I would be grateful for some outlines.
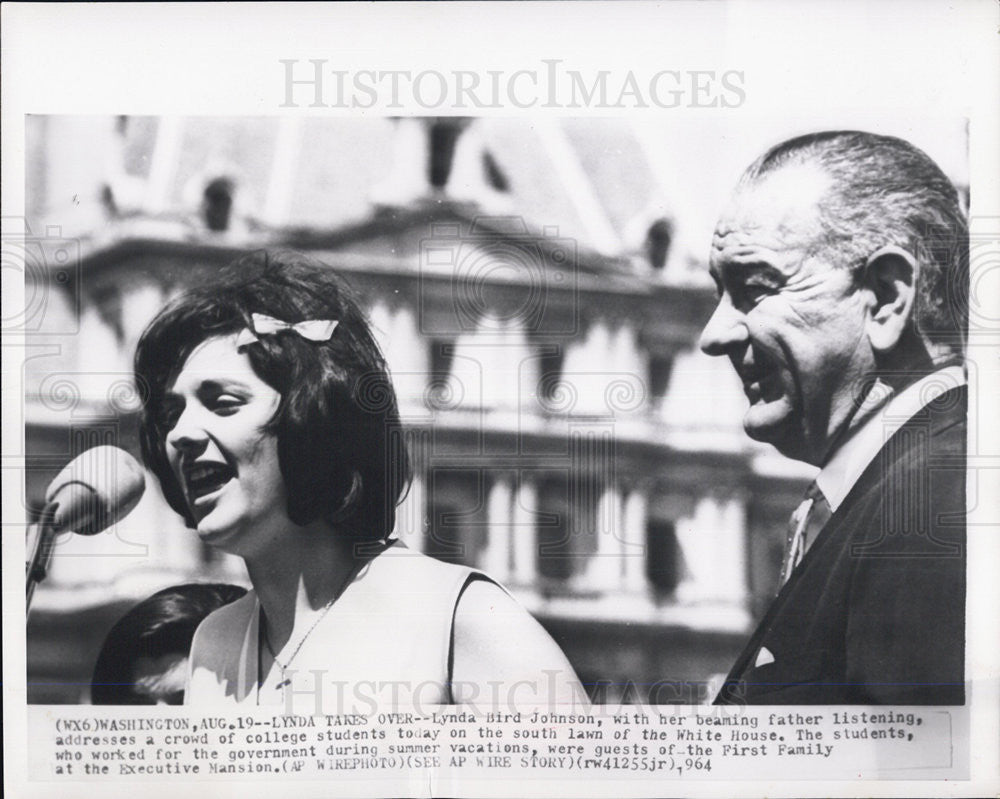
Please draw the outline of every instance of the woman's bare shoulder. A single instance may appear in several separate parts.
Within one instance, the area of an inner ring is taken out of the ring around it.
[[[571,665],[561,649],[537,620],[504,589],[492,581],[480,579],[471,581],[462,593],[456,608],[454,634],[454,681],[458,689],[456,699],[472,701],[473,697],[465,691],[476,692],[474,687],[501,683],[518,692],[516,696],[500,697],[501,701],[528,704],[541,701],[566,701],[580,694],[579,682]]]
[[[192,652],[206,645],[217,645],[224,640],[238,638],[242,641],[246,628],[257,605],[255,594],[251,591],[242,597],[213,611],[201,622],[196,631],[192,645]]]

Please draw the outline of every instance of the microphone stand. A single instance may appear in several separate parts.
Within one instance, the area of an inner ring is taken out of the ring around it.
[[[53,553],[57,531],[54,524],[55,514],[58,508],[58,502],[50,502],[42,510],[38,520],[28,525],[26,547],[26,612],[30,613],[31,604],[36,584],[46,577]]]

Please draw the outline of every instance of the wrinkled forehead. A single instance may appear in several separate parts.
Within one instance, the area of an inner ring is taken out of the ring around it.
[[[712,240],[712,260],[732,257],[747,249],[785,250],[791,248],[808,248],[823,232],[820,216],[821,207],[830,190],[831,178],[815,164],[797,164],[781,168],[737,189],[730,199],[717,224]]]

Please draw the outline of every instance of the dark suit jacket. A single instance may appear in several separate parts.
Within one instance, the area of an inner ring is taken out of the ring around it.
[[[946,392],[905,424],[889,440],[851,490],[777,596],[730,673],[716,704],[964,704],[966,451],[967,390],[963,387]]]

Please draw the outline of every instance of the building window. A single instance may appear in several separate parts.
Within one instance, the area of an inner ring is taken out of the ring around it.
[[[426,554],[446,562],[472,566],[477,565],[480,551],[485,547],[488,525],[484,474],[478,470],[434,469],[431,474],[428,501],[429,528],[425,548]]]
[[[651,356],[649,360],[649,375],[650,397],[651,402],[654,406],[660,402],[666,394],[669,383],[673,362],[672,358],[660,356]]]
[[[566,475],[546,479],[538,484],[539,512],[537,520],[537,572],[542,578],[552,581],[566,581],[574,572],[572,559],[569,555],[571,544],[570,532],[571,528],[568,480]]]
[[[426,398],[427,403],[431,408],[442,409],[449,404],[451,389],[449,385],[449,377],[455,349],[455,342],[450,339],[432,339],[429,343],[429,371]]]
[[[565,582],[584,571],[596,548],[597,507],[599,492],[596,479],[578,471],[543,480],[539,485],[539,513],[537,521],[537,573],[551,583]]]
[[[655,270],[663,270],[667,262],[674,233],[672,222],[666,218],[661,218],[654,221],[648,228],[643,248],[648,263]]]
[[[664,597],[672,595],[678,586],[682,572],[682,555],[676,536],[674,522],[660,519],[651,519],[647,525],[646,554],[646,574],[648,582],[656,594]]]
[[[236,186],[233,180],[224,176],[220,176],[209,181],[205,187],[203,193],[201,211],[202,220],[207,229],[216,232],[223,232],[229,230]]]
[[[443,189],[447,184],[452,169],[457,141],[465,128],[468,124],[468,120],[457,117],[448,117],[434,120],[429,126],[430,136],[430,155],[428,163],[428,178],[432,187],[439,190]]]
[[[538,361],[539,371],[538,391],[541,402],[550,404],[557,401],[565,356],[565,346],[558,344],[548,344],[540,348]]]

